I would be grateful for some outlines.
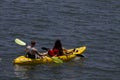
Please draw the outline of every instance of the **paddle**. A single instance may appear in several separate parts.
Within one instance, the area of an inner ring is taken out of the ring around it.
[[[15,39],[15,43],[16,43],[22,46],[26,46],[26,43],[23,41],[17,38]],[[58,57],[49,57],[56,63],[63,63],[63,61],[62,60],[57,58]],[[37,55],[42,56],[40,54]]]
[[[22,46],[26,46],[26,43],[21,40],[17,38],[15,40],[16,43]]]

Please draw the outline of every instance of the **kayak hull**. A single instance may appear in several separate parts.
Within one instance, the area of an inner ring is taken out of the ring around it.
[[[28,58],[24,56],[20,56],[18,57],[15,59],[14,58],[13,64],[24,64],[22,65],[26,64],[26,65],[31,64],[35,64],[46,63],[50,63],[55,61],[51,60],[53,59],[47,56],[45,56],[41,58],[34,59]],[[67,51],[69,54],[56,57],[64,61],[68,61],[74,58],[78,55],[82,54],[86,49],[86,46],[82,46],[84,47],[81,47],[73,49],[68,49]]]

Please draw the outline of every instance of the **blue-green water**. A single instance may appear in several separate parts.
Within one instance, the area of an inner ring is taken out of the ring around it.
[[[120,0],[0,0],[0,80],[20,80],[24,79],[25,80],[119,80],[120,70],[120,14]],[[84,53],[85,59],[81,60],[66,62],[60,65],[52,64],[42,64],[34,66],[23,66],[13,65],[12,62],[15,58],[21,55],[24,55],[23,50],[24,52],[24,47],[17,45],[14,41],[15,38],[19,38],[28,43],[33,39],[37,41],[37,48],[41,51],[41,47],[46,46],[44,47],[52,48],[54,43],[56,39],[61,39],[63,46],[68,49],[70,48],[79,47],[85,45],[87,46],[87,50]]]

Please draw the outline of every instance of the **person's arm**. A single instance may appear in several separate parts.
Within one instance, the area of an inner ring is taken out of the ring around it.
[[[42,55],[38,53],[40,52],[36,51],[36,54],[41,57]]]
[[[43,55],[39,54],[39,53],[37,49],[34,49],[35,53],[36,54],[41,57]]]
[[[63,46],[62,50],[63,48],[63,54],[67,54],[68,53],[67,48],[66,50]]]

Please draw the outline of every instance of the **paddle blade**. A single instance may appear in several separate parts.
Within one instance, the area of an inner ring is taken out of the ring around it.
[[[57,63],[62,63],[64,62],[60,59],[56,57],[51,57],[54,62]]]
[[[22,46],[25,46],[27,44],[21,40],[17,38],[15,40],[16,43]]]

